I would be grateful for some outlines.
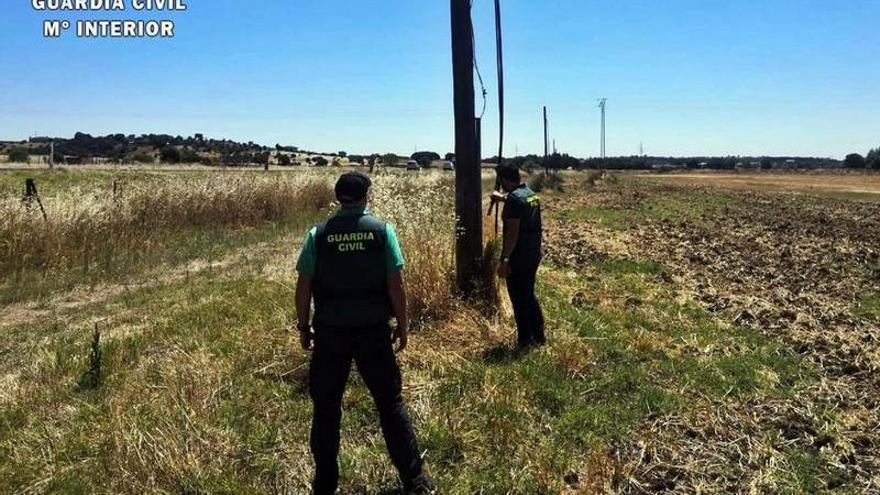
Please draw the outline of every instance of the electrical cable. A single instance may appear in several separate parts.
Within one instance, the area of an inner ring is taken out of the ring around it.
[[[482,102],[483,100],[482,109],[479,118],[482,119],[485,114],[487,106],[487,96],[488,92],[485,86],[481,72],[479,68],[476,51],[476,44],[473,26],[471,30],[472,38],[473,56],[474,66],[481,88]],[[471,0],[470,5],[471,11],[473,6],[473,0]]]
[[[501,7],[500,0],[495,0],[496,53],[496,57],[498,88],[499,126],[499,149],[497,157],[497,166],[501,167],[503,164],[504,126],[505,122],[504,103],[504,81],[503,58],[502,24],[501,19]],[[500,206],[496,203],[495,214],[495,225],[494,223],[495,236],[497,239],[499,228],[499,214]],[[500,176],[496,177],[495,191],[501,190]]]
[[[504,75],[503,52],[502,27],[501,16],[501,5],[500,0],[495,0],[496,47],[496,56],[498,84],[499,125],[499,141],[498,164],[500,167],[503,162],[504,126],[505,122],[504,95]]]

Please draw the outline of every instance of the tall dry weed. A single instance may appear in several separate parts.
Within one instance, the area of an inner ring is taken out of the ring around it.
[[[376,178],[372,201],[372,207],[376,214],[394,225],[398,233],[407,263],[406,276],[411,320],[418,325],[443,316],[451,308],[455,226],[454,207],[454,191],[450,183],[439,176],[428,175],[410,178],[384,176]]]
[[[38,210],[28,209],[16,198],[0,199],[0,271],[7,273],[25,269],[40,269],[67,268],[90,264],[122,254],[129,255],[163,243],[169,235],[186,228],[255,226],[267,222],[284,222],[308,215],[326,207],[333,201],[333,191],[326,179],[237,176],[137,182],[129,185],[119,196],[74,189],[43,200],[47,215],[45,221]]]

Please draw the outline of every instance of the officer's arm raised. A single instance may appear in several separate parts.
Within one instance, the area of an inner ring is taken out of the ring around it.
[[[402,270],[388,274],[388,289],[394,315],[397,321],[397,326],[394,332],[393,340],[398,342],[398,347],[397,352],[403,351],[407,345],[408,338],[407,303]]]

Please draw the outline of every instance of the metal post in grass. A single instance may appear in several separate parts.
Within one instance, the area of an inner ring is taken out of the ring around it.
[[[116,179],[113,179],[112,184],[112,196],[114,202],[118,202],[122,193],[122,186],[121,182]]]
[[[549,135],[548,128],[547,107],[543,106],[543,111],[544,153],[544,157],[545,175],[549,175],[549,154],[548,145]]]
[[[25,192],[22,201],[29,209],[35,200],[38,204],[45,222],[47,220],[47,216],[39,195],[35,179],[31,178],[27,178],[25,181]]]
[[[471,0],[451,0],[451,21],[455,124],[456,182],[456,214],[457,218],[456,257],[457,284],[460,291],[466,295],[473,295],[479,285],[482,251],[482,230],[481,173],[478,154],[476,122],[474,108],[474,61],[473,28],[471,16]]]

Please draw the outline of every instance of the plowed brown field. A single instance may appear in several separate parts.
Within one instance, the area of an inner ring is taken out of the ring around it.
[[[876,309],[880,286],[880,204],[826,197],[843,191],[880,193],[878,176],[802,176],[672,175],[668,176],[628,176],[616,183],[576,186],[582,192],[549,202],[548,258],[576,269],[601,258],[647,259],[667,267],[674,278],[710,312],[738,326],[756,329],[804,357],[818,373],[815,383],[797,396],[744,401],[714,401],[703,408],[645,423],[641,435],[617,447],[618,467],[629,476],[624,492],[671,488],[684,493],[723,489],[739,492],[767,486],[763,478],[791,447],[807,453],[802,460],[821,475],[817,490],[842,488],[875,493],[880,489],[880,323]],[[822,194],[793,194],[789,191],[811,191],[815,186]]]

